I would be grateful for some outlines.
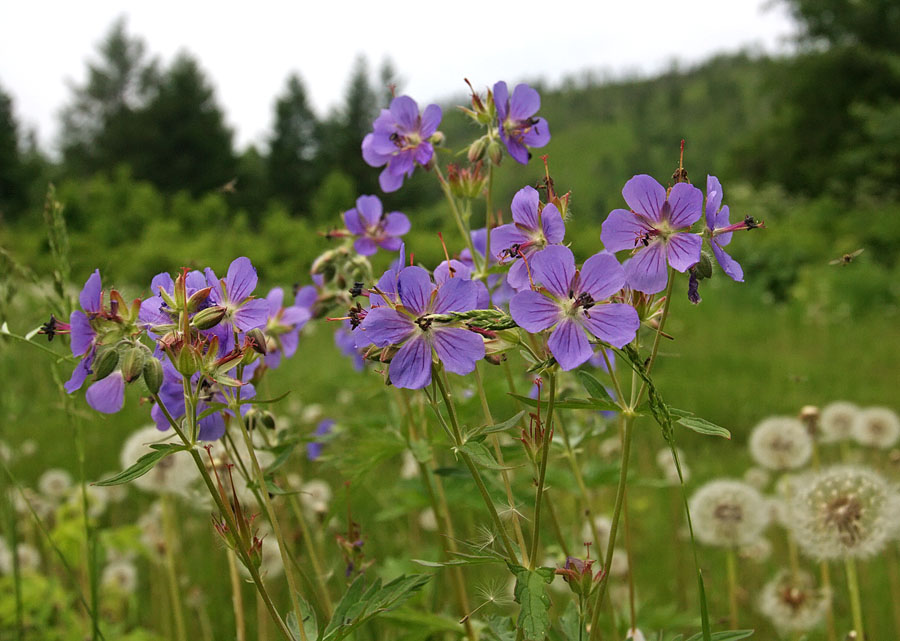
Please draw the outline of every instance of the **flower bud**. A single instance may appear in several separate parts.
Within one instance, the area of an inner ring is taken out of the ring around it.
[[[207,330],[213,328],[221,322],[226,313],[226,308],[219,306],[214,306],[199,311],[191,318],[191,325],[200,330]]]
[[[487,153],[489,157],[492,164],[496,166],[500,166],[502,159],[502,145],[496,139],[490,142],[487,148]]]
[[[694,267],[698,279],[702,280],[712,276],[712,262],[708,253],[704,251],[705,252],[701,252],[700,260]]]
[[[120,369],[126,382],[130,383],[140,376],[143,371],[144,355],[140,347],[131,347],[125,352],[122,360]]]
[[[261,355],[266,355],[267,351],[266,337],[260,328],[255,328],[250,330],[246,334],[247,338],[250,339],[250,345],[252,349]]]
[[[203,303],[207,300],[211,291],[211,287],[206,287],[195,292],[188,300],[186,305],[188,313],[192,313],[198,310]]]
[[[245,418],[249,429],[252,430],[260,427],[271,430],[275,430],[275,419],[271,412],[254,407],[247,411]]]
[[[474,141],[469,147],[467,156],[470,162],[474,163],[482,159],[486,152],[488,144],[488,140],[486,136],[484,136]]]
[[[184,345],[178,353],[174,361],[175,369],[184,376],[189,377],[193,375],[200,368],[201,360],[200,354],[190,345]]]
[[[436,131],[429,139],[429,143],[430,142],[435,146],[439,146],[443,145],[445,139],[445,135],[440,131]]]
[[[148,358],[145,358],[143,366],[143,377],[146,385],[151,394],[157,394],[162,385],[163,377],[163,371],[161,362],[152,356]]]
[[[111,374],[115,369],[119,360],[119,354],[117,349],[113,348],[109,348],[102,352],[95,360],[93,368],[95,375],[95,380],[100,380]]]

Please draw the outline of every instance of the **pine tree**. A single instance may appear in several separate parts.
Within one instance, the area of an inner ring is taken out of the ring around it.
[[[277,99],[275,106],[275,122],[267,160],[268,172],[273,194],[284,202],[294,212],[308,212],[311,195],[322,178],[321,166],[317,159],[320,149],[319,135],[323,132],[308,102],[305,88],[299,75],[293,73],[288,79],[284,94]]]

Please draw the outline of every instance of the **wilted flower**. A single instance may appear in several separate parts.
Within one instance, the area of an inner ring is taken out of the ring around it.
[[[866,558],[879,553],[887,542],[893,526],[895,504],[890,500],[891,488],[881,475],[871,469],[840,464],[810,476],[796,491],[791,502],[791,515],[794,521],[793,528],[797,542],[806,554],[817,559],[831,559],[847,557]]]
[[[768,618],[779,631],[788,633],[809,631],[823,622],[831,601],[831,592],[824,588],[817,588],[813,577],[805,571],[782,571],[774,578],[764,585],[760,593],[758,606],[761,613]]]
[[[72,477],[66,470],[54,468],[44,471],[38,481],[38,488],[43,495],[50,498],[58,500],[64,498],[69,492],[72,487]]]
[[[348,231],[355,237],[354,248],[361,255],[370,256],[376,253],[379,247],[388,251],[398,251],[402,242],[400,238],[410,230],[410,222],[406,215],[400,212],[392,212],[385,214],[380,200],[376,195],[359,196],[356,202],[356,207],[344,212],[343,219]]]
[[[806,464],[812,455],[813,441],[806,428],[798,419],[787,417],[771,417],[764,420],[754,427],[749,440],[749,448],[751,455],[756,462],[766,468],[776,470],[796,469]]]
[[[853,436],[857,442],[863,445],[885,449],[893,447],[900,437],[900,417],[891,409],[884,407],[870,407],[862,410],[858,413],[853,424]]]
[[[562,246],[552,246],[534,256],[531,266],[534,283],[542,286],[537,290],[520,291],[510,302],[510,313],[518,325],[532,334],[552,328],[548,343],[549,349],[563,370],[570,370],[587,361],[593,353],[588,334],[619,348],[633,340],[640,323],[635,309],[627,304],[605,302],[608,298],[621,289],[624,284],[624,272],[614,256],[603,251],[587,259],[580,271],[576,270],[574,256],[569,248]]]
[[[436,132],[441,120],[442,112],[438,105],[430,104],[420,116],[418,104],[409,96],[398,96],[393,99],[388,109],[383,109],[373,124],[373,131],[365,136],[362,143],[362,157],[369,166],[376,167],[386,165],[379,177],[379,183],[384,192],[393,192],[401,187],[405,177],[411,177],[416,165],[425,166],[429,164],[434,154],[433,146],[429,140]]]
[[[545,146],[550,140],[549,126],[544,118],[533,117],[540,108],[540,96],[537,91],[526,84],[518,84],[510,97],[506,83],[501,81],[494,85],[493,92],[498,118],[499,134],[510,155],[520,164],[527,164],[531,157],[528,148],[537,148]]]
[[[689,507],[697,539],[706,544],[720,546],[739,546],[753,543],[768,523],[768,514],[765,501],[756,489],[743,482],[734,480],[715,480],[704,485],[691,496]]]
[[[701,217],[703,198],[701,191],[688,183],[676,183],[669,192],[649,175],[636,175],[628,181],[621,192],[630,209],[614,209],[602,224],[601,239],[607,251],[636,250],[634,256],[624,264],[624,268],[628,285],[633,289],[650,294],[662,291],[667,284],[667,264],[682,273],[700,261],[702,238],[690,232],[690,227]]]
[[[853,428],[859,409],[855,404],[844,401],[836,401],[823,408],[820,419],[820,425],[823,442],[835,442],[850,439],[853,432]]]

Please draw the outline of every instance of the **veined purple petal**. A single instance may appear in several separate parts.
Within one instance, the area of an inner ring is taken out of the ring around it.
[[[79,310],[74,310],[70,315],[70,327],[71,351],[74,356],[80,356],[86,353],[90,348],[96,336],[85,313]]]
[[[299,329],[282,334],[279,338],[284,356],[287,358],[291,358],[296,353],[299,342]]]
[[[507,85],[505,81],[499,81],[493,85],[493,95],[499,119],[501,122],[506,119],[509,112],[509,95]]]
[[[272,317],[276,316],[283,306],[284,292],[281,287],[273,287],[266,296],[266,301],[268,305],[269,316]]]
[[[198,435],[199,440],[204,441],[210,441],[217,440],[222,437],[225,433],[226,426],[221,412],[216,412],[202,419],[198,423],[199,430]]]
[[[666,244],[668,263],[676,270],[683,272],[699,262],[702,244],[702,240],[700,236],[696,234],[686,233],[677,233],[670,236]]]
[[[706,205],[705,210],[706,224],[709,229],[715,229],[716,215],[721,206],[723,195],[721,184],[717,177],[708,175],[707,179],[706,194]]]
[[[486,284],[481,281],[474,281],[476,288],[476,302],[475,309],[486,309],[490,307],[490,293]]]
[[[507,274],[507,282],[514,290],[518,291],[530,289],[531,284],[528,275],[528,267],[524,259],[520,258],[511,264],[510,268]]]
[[[291,306],[284,309],[281,318],[281,323],[287,326],[301,326],[311,319],[311,314],[309,309],[297,306]]]
[[[410,97],[405,95],[396,97],[392,100],[389,108],[391,115],[402,130],[409,132],[417,130],[418,126],[419,110],[416,102]]]
[[[531,155],[527,148],[524,145],[514,138],[508,137],[504,129],[500,129],[500,136],[506,148],[511,157],[519,163],[525,165],[530,161]]]
[[[318,295],[316,288],[314,286],[308,285],[298,289],[295,295],[294,304],[299,307],[309,309],[314,305],[317,299]]]
[[[92,384],[88,389],[86,393],[86,399],[89,405],[98,412],[110,414],[118,412],[123,407],[125,382],[121,372],[116,371],[103,379]]]
[[[591,308],[588,312],[591,316],[582,318],[583,325],[591,334],[615,347],[620,348],[633,341],[640,324],[638,314],[634,308],[626,304],[613,303],[597,305]]]
[[[522,83],[516,86],[510,99],[510,108],[508,117],[514,120],[524,120],[529,118],[539,110],[541,102],[539,93],[527,84]]]
[[[411,266],[401,269],[398,279],[398,296],[405,307],[416,314],[423,314],[427,312],[435,288],[427,271],[419,266]]]
[[[573,318],[568,317],[557,325],[549,337],[548,346],[551,352],[563,370],[571,370],[588,360],[593,352],[583,329]]]
[[[244,300],[250,296],[255,288],[258,280],[256,271],[247,257],[238,257],[230,265],[225,280],[226,294],[230,301],[237,303]]]
[[[626,284],[633,289],[650,294],[660,292],[666,287],[667,279],[667,272],[666,251],[662,241],[656,240],[646,247],[641,249],[623,265],[626,276]]]
[[[531,230],[539,230],[538,217],[539,194],[533,187],[527,186],[521,189],[514,195],[511,205],[511,212],[514,222]]]
[[[402,343],[416,328],[414,322],[407,316],[387,306],[370,308],[359,329],[367,340],[378,347],[385,347],[390,345]]]
[[[255,328],[261,328],[265,326],[268,320],[269,305],[265,299],[251,299],[234,312],[233,319],[234,325],[240,330],[245,332]]]
[[[79,296],[79,300],[82,308],[87,312],[95,314],[101,312],[102,298],[102,283],[99,269],[96,269],[88,278]]]
[[[423,139],[428,139],[434,134],[440,124],[442,117],[442,111],[439,105],[435,104],[430,104],[425,109],[422,114],[420,129],[420,134]]]
[[[159,295],[160,289],[161,289],[170,294],[174,293],[174,282],[170,274],[166,272],[163,272],[158,274],[152,279],[150,289],[152,295]]]
[[[540,214],[542,230],[547,242],[553,244],[557,244],[561,242],[565,235],[565,226],[561,215],[556,206],[549,202],[543,209]]]
[[[222,290],[221,282],[217,277],[215,273],[211,268],[207,267],[204,271],[206,279],[206,283],[211,289],[209,299],[215,304],[224,304],[228,302],[227,296]]]
[[[568,299],[570,290],[575,273],[575,263],[573,254],[569,248],[561,245],[551,245],[535,253],[531,259],[530,263],[533,279],[536,284],[540,283],[559,299]]]
[[[432,341],[439,360],[443,363],[447,370],[459,375],[465,375],[471,373],[475,368],[477,361],[482,359],[485,354],[484,340],[480,335],[468,330],[459,328],[433,328],[432,333]]]
[[[712,240],[712,248],[715,256],[719,264],[725,273],[734,280],[738,282],[743,282],[743,270],[739,263],[730,256],[718,243],[718,238]]]
[[[666,199],[666,190],[661,184],[649,175],[643,174],[635,176],[625,183],[622,193],[624,198],[631,210],[653,221],[659,221],[660,212]]]
[[[440,263],[433,271],[434,282],[439,286],[443,285],[447,281],[451,278],[451,270],[453,278],[471,279],[471,271],[470,267],[460,261],[452,258],[449,262],[445,260]]]
[[[491,251],[495,258],[499,258],[501,252],[508,249],[514,245],[523,244],[530,240],[529,236],[521,230],[514,224],[504,224],[491,230]]]
[[[524,143],[529,147],[534,148],[538,148],[543,147],[549,143],[551,136],[548,123],[542,116],[529,128],[528,132],[524,134],[523,139]]]
[[[377,251],[377,244],[372,238],[366,237],[356,238],[354,242],[354,250],[359,254],[363,256],[369,256],[374,255]]]
[[[88,375],[91,374],[91,366],[93,359],[92,355],[83,359],[76,365],[70,378],[64,385],[65,391],[70,394],[81,388]]]
[[[530,333],[536,333],[549,328],[562,319],[563,315],[559,303],[540,293],[530,290],[526,290],[516,294],[510,301],[509,306],[511,316],[518,325]]]
[[[478,293],[478,288],[474,282],[460,277],[447,279],[438,289],[433,307],[434,313],[463,312],[472,310],[476,308]]]
[[[383,229],[386,234],[390,236],[400,236],[405,234],[410,231],[411,225],[409,219],[405,214],[396,211],[389,213],[385,216]]]
[[[668,201],[670,208],[669,220],[672,226],[677,229],[687,228],[702,217],[703,194],[699,189],[688,183],[676,183],[669,193]]]
[[[378,167],[383,165],[388,162],[390,155],[381,152],[376,149],[376,137],[372,132],[365,136],[361,145],[362,156],[365,162],[372,167]]]
[[[432,144],[428,141],[419,143],[415,150],[414,156],[415,162],[424,167],[431,159],[434,154],[434,150]]]
[[[625,271],[613,255],[604,251],[593,255],[585,261],[581,270],[578,287],[578,293],[586,292],[596,301],[605,300],[625,286]]]
[[[359,214],[361,221],[365,227],[374,227],[380,221],[383,211],[382,203],[378,197],[374,195],[363,195],[356,199],[356,209]]]
[[[651,230],[642,220],[629,210],[614,209],[602,224],[601,231],[601,240],[608,251],[615,252],[627,249],[633,249],[641,243],[641,237]]]
[[[353,208],[344,212],[343,217],[344,223],[348,231],[352,234],[358,236],[363,236],[366,232],[366,227],[365,222],[362,218],[357,208]]]
[[[390,165],[390,161],[388,161],[388,166],[383,170],[379,176],[379,184],[382,190],[386,193],[390,193],[398,190],[402,186],[404,179],[403,173],[392,173],[392,169]]]
[[[728,205],[726,205],[714,216],[714,225],[713,229],[720,229],[729,226],[730,223],[729,218],[730,213]],[[732,238],[733,232],[726,232],[717,235],[715,238],[719,243],[722,246],[729,244]]]
[[[424,334],[419,334],[406,342],[392,359],[389,368],[389,376],[392,383],[396,388],[413,389],[420,389],[428,385],[431,381],[431,372],[432,366],[431,349],[426,340]]]
[[[187,273],[185,280],[185,285],[188,296],[208,286],[206,278],[204,274],[197,270],[193,270]],[[173,284],[173,290],[166,290],[169,291],[174,291],[174,282]]]

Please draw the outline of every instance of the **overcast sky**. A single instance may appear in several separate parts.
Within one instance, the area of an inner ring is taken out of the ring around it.
[[[51,150],[58,134],[58,110],[70,98],[69,84],[84,82],[86,65],[113,20],[124,14],[129,33],[145,39],[150,52],[167,62],[181,49],[194,54],[216,86],[218,98],[239,145],[264,141],[272,121],[273,102],[291,71],[300,72],[314,106],[321,115],[339,102],[355,57],[363,53],[375,68],[388,57],[399,71],[404,91],[421,103],[464,92],[463,78],[468,77],[478,89],[499,80],[542,78],[552,86],[566,75],[590,69],[612,73],[654,73],[675,61],[694,63],[714,53],[750,47],[771,52],[784,51],[795,28],[778,0],[665,0],[614,2],[599,0],[571,0],[500,2],[484,0],[458,2],[342,0],[278,2],[259,0],[252,2],[169,0],[124,3],[104,0],[53,2],[5,2],[0,10],[0,85],[13,97],[19,122],[38,131],[42,146]]]

